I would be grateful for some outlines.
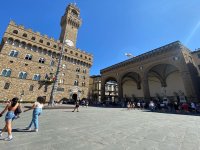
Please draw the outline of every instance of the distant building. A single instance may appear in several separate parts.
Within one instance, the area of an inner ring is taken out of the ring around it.
[[[80,17],[80,10],[74,4],[69,4],[61,20],[61,32],[59,41],[52,38],[47,37],[47,35],[42,35],[38,32],[34,32],[30,29],[25,29],[24,26],[15,24],[15,22],[11,21],[8,26],[3,37],[0,47],[0,100],[8,98],[9,99],[16,96],[24,95],[22,99],[29,101],[34,101],[37,96],[46,96],[49,101],[49,99],[52,88],[52,83],[56,79],[54,78],[64,40],[65,39],[63,58],[59,75],[59,83],[55,100],[58,101],[64,98],[71,99],[71,98],[80,99],[88,97],[89,79],[89,74],[93,59],[92,55],[76,48],[77,34],[82,21]]]
[[[94,76],[96,75],[90,77],[90,79],[89,86],[90,84],[89,89],[89,98],[94,102],[100,102],[101,100],[101,76],[99,75]],[[112,81],[111,82],[107,82],[105,86],[105,98],[109,101],[114,102],[118,101],[118,87],[117,83],[116,83]]]
[[[200,50],[193,52],[183,45],[178,41],[174,42],[148,52],[119,63],[115,64],[111,66],[101,70],[101,99],[106,101],[106,87],[108,82],[114,81],[118,86],[118,96],[119,100],[123,100],[125,98],[139,99],[143,99],[148,100],[156,98],[160,98],[162,99],[166,97],[171,100],[177,100],[181,97],[185,96],[188,100],[199,101],[200,95],[199,69],[200,67]]]

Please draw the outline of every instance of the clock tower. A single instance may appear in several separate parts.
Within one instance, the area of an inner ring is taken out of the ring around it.
[[[76,47],[76,43],[78,30],[82,22],[81,18],[80,17],[80,11],[78,7],[77,8],[75,4],[69,4],[66,9],[65,14],[62,16],[60,26],[61,24],[61,29],[60,40],[62,43],[64,39],[65,40],[69,46],[74,47]]]

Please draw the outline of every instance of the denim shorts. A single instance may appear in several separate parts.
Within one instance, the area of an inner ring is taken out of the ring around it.
[[[15,118],[15,115],[13,111],[8,111],[5,117],[5,121],[12,120],[16,119]]]

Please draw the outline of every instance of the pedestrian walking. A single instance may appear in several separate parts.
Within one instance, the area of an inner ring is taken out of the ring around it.
[[[7,111],[5,118],[5,126],[0,133],[0,137],[4,136],[3,135],[3,131],[4,133],[7,129],[8,135],[8,137],[3,140],[8,141],[9,141],[13,139],[12,132],[12,122],[15,118],[15,114],[14,113],[17,108],[19,104],[18,101],[19,99],[16,97],[14,97],[11,101],[10,100],[4,109],[0,114],[0,117]]]
[[[32,107],[26,110],[24,110],[24,112],[28,111],[32,109],[33,109],[32,118],[32,119],[28,127],[26,127],[26,129],[31,131],[31,127],[34,123],[34,130],[32,131],[38,132],[39,127],[38,118],[40,114],[41,116],[43,105],[44,107],[45,101],[46,99],[43,97],[39,96],[37,99],[37,100],[32,106]]]
[[[71,112],[74,112],[77,108],[77,112],[79,112],[78,107],[79,109],[79,100],[76,100],[74,110]]]

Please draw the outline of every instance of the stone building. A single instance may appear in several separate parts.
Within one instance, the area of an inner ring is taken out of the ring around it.
[[[92,100],[90,101],[97,102],[101,102],[101,76],[99,75],[94,75],[90,77],[89,86],[89,98]],[[110,81],[105,84],[105,99],[107,99],[109,101],[114,102],[118,97],[118,86],[116,82]]]
[[[125,97],[148,100],[154,98],[167,98],[172,100],[176,100],[181,97],[185,97],[189,100],[199,101],[200,96],[199,83],[199,70],[198,65],[200,65],[200,51],[192,52],[178,41],[177,41],[150,51],[135,57],[129,59],[101,70],[101,96],[102,100],[105,100],[105,87],[107,82],[114,81],[118,84],[118,88],[119,100],[123,100]]]
[[[78,30],[82,22],[80,15],[80,10],[74,4],[69,4],[67,7],[65,12],[61,19],[61,32],[59,40],[55,40],[46,35],[42,35],[38,32],[35,32],[30,29],[26,29],[23,25],[18,25],[13,21],[10,22],[3,36],[0,48],[0,100],[5,99],[9,99],[15,96],[23,95],[23,100],[30,101],[34,101],[37,96],[46,96],[48,101],[49,100],[52,87],[51,83],[55,81],[54,77],[57,69],[59,59],[61,54],[61,50],[64,50],[62,57],[62,62],[60,66],[59,78],[59,82],[56,94],[55,95],[55,100],[58,101],[64,98],[70,99],[71,98],[80,99],[88,97],[89,77],[90,68],[91,68],[93,60],[93,56],[86,52],[77,48],[76,43]]]

